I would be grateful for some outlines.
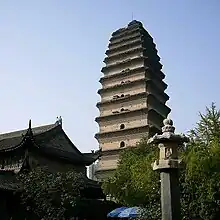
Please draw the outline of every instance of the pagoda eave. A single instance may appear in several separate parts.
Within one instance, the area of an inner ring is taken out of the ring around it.
[[[136,85],[142,82],[145,82],[145,78],[141,79],[140,79],[133,81],[129,81],[129,79],[126,83],[126,81],[123,83],[118,84],[110,87],[106,88],[99,89],[97,93],[99,94],[103,94],[105,92],[113,90],[118,89],[129,87]]]
[[[150,107],[149,108],[145,107],[143,108],[127,111],[125,111],[109,115],[101,116],[95,118],[95,120],[97,123],[101,121],[103,121],[120,116],[122,117],[123,116],[127,116],[138,113],[138,112],[147,113],[149,114],[152,111],[159,115],[160,117],[161,115],[161,114],[157,112],[154,108]]]
[[[131,62],[135,62],[149,59],[148,57],[144,56],[140,56],[132,59],[129,59],[119,62],[106,66],[102,68],[101,72],[105,73],[106,70],[110,70],[115,68],[116,67],[121,67],[119,66],[123,67],[125,65],[129,64]]]
[[[127,115],[139,112],[147,112],[148,110],[146,107],[144,108],[138,109],[130,111],[126,111],[120,112],[114,114],[102,116],[96,117],[95,120],[97,122],[101,122],[99,121],[110,119],[116,117],[120,115]]]
[[[110,42],[109,46],[109,50],[118,49],[122,47],[130,45],[135,42],[143,43],[143,36],[138,36],[140,37],[134,37],[129,39],[129,41],[124,41],[117,43],[111,44]]]
[[[134,29],[134,28],[136,26],[137,27],[143,27],[143,24],[139,21],[133,20],[132,22],[134,23],[135,22],[135,26],[134,25],[132,27],[131,23],[132,25],[131,21],[126,28],[121,28],[117,30],[112,33],[112,36],[115,36],[122,33],[126,32],[127,30]]]
[[[134,31],[134,33],[130,35],[126,35],[122,37],[116,39],[112,39],[111,37],[110,41],[110,45],[118,44],[119,43],[124,42],[132,38],[135,38],[143,36],[142,35],[140,31],[138,33],[136,30],[136,34]]]
[[[114,134],[124,134],[130,131],[134,131],[136,133],[138,131],[142,132],[143,131],[148,131],[149,127],[149,125],[144,125],[146,126],[141,126],[129,128],[121,130],[117,130],[108,132],[104,132],[95,134],[95,138],[98,139],[104,137],[114,136]]]
[[[116,39],[121,39],[119,38],[129,35],[127,34],[131,34],[134,33],[138,31],[142,31],[144,29],[139,26],[136,27],[131,29],[124,29],[124,31],[117,30],[119,31],[117,32],[116,30],[116,34],[112,34],[112,38],[111,36],[110,41],[112,41]]]
[[[105,81],[106,80],[112,79],[118,77],[122,77],[131,75],[144,72],[151,71],[152,71],[150,67],[138,67],[133,69],[127,68],[127,69],[120,72],[116,73],[112,75],[106,75],[100,78],[99,82],[101,83]],[[164,79],[165,78],[165,74],[161,71],[158,71],[156,75],[156,77],[160,79]],[[166,86],[167,88],[167,85],[165,82],[163,82]],[[155,74],[154,75],[155,77]]]
[[[106,92],[115,90],[113,91],[116,91],[118,89],[130,87],[140,84],[146,83],[146,85],[151,84],[155,87],[159,88],[156,84],[152,79],[145,78],[141,78],[141,79],[131,81],[129,80],[125,81],[122,83],[118,84],[105,88],[103,88],[99,89],[97,93],[100,94],[100,95],[105,93]],[[167,87],[163,88],[162,92],[166,89],[166,88]],[[168,97],[165,95],[163,95],[167,97],[164,98],[166,98]]]
[[[104,61],[103,62],[107,64],[109,61],[113,60],[126,55],[130,55],[137,52],[143,52],[147,49],[143,47],[141,47],[141,44],[140,47],[134,48],[131,49],[124,52],[120,52],[111,56],[109,56],[105,57]]]
[[[133,69],[127,68],[126,70],[122,70],[121,72],[116,73],[112,75],[106,75],[101,78],[100,78],[99,82],[101,83],[108,79],[111,79],[119,76],[123,77],[124,76],[135,74],[142,71],[144,72],[146,70],[150,68],[147,67],[138,67]]]
[[[128,146],[121,148],[115,148],[102,151],[102,156],[119,155],[117,154],[120,152],[122,152],[128,149],[134,148],[138,147],[136,145],[132,146],[128,145]]]
[[[96,133],[94,137],[99,141],[100,139],[104,138],[108,137],[107,138],[111,137],[120,136],[120,135],[123,136],[127,134],[128,133],[133,132],[130,134],[136,134],[140,133],[140,134],[144,133],[148,134],[148,133],[150,130],[152,134],[159,133],[161,133],[161,128],[156,126],[152,124],[148,124],[148,125],[136,127],[134,127],[127,129],[120,130],[108,132],[102,133]],[[126,149],[127,147],[123,148],[120,149]],[[102,150],[102,154],[103,156],[103,152]]]
[[[121,97],[103,102],[98,102],[96,105],[96,106],[98,109],[103,106],[114,104],[117,104],[121,102],[132,101],[143,98],[147,98],[145,99],[149,101],[148,102],[148,105],[150,105],[151,101],[153,97],[154,102],[155,100],[159,105],[163,105],[161,106],[164,110],[165,114],[169,114],[171,110],[168,106],[164,106],[157,98],[154,94],[148,92],[144,92],[142,93],[138,93],[134,95]]]
[[[143,93],[139,93],[132,95],[130,95],[126,96],[126,95],[122,97],[121,96],[114,99],[109,100],[100,102],[97,103],[96,106],[98,108],[105,105],[116,103],[122,101],[131,100],[135,100],[137,98],[142,98],[146,97],[146,93],[148,95],[152,95],[145,92],[141,92]]]
[[[120,52],[111,56],[107,56],[103,61],[107,66],[113,65],[108,63],[111,61],[117,61],[117,59],[124,58],[127,56],[131,56],[133,53],[133,55],[139,53],[137,52],[142,53],[138,55],[141,56],[148,58],[148,53],[146,48],[141,45],[139,46],[141,47],[131,49],[129,50]],[[156,53],[154,56],[154,61],[156,61],[160,62],[161,59],[160,58]],[[132,58],[135,59],[137,58]]]
[[[142,43],[142,39],[141,39],[134,41],[129,44],[125,44],[118,47],[113,48],[109,48],[105,53],[108,57],[109,56],[112,54],[126,50],[128,50],[128,48],[132,48],[136,46],[142,45],[143,41]]]

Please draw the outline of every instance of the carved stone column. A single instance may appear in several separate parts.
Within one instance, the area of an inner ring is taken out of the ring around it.
[[[160,150],[159,160],[155,161],[153,165],[153,170],[157,170],[160,172],[161,184],[161,200],[162,220],[181,220],[180,209],[180,202],[179,181],[178,170],[180,166],[180,161],[178,157],[178,149],[184,142],[188,142],[189,140],[185,135],[179,134],[174,133],[176,127],[173,127],[173,123],[171,119],[166,119],[163,121],[164,125],[162,129],[162,134],[160,135],[157,134],[148,140],[148,144],[149,143],[157,144]]]

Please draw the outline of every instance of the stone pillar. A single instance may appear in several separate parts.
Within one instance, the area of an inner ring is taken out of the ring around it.
[[[189,140],[185,135],[179,134],[174,133],[176,127],[173,127],[173,123],[171,119],[167,119],[163,120],[164,126],[162,129],[162,134],[160,135],[157,134],[148,140],[148,144],[157,144],[160,150],[159,159],[153,163],[153,170],[157,170],[160,172],[161,184],[161,200],[162,220],[181,220],[180,209],[180,202],[179,181],[178,170],[180,166],[180,161],[178,157],[178,148],[182,146],[184,142],[188,142]]]

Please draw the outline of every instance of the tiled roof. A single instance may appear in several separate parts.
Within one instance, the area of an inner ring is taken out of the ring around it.
[[[14,172],[8,171],[1,171],[0,174],[0,189],[7,190],[14,190],[12,191],[17,190],[22,188],[21,182],[20,184],[18,180],[17,180],[15,175]]]
[[[6,133],[4,133],[0,134],[0,150],[1,150],[17,146],[18,145],[22,142],[23,138],[27,132],[28,129],[24,129],[26,130],[22,130]],[[43,133],[57,126],[56,124],[48,124],[50,125],[41,126],[33,128],[32,129],[33,134],[35,135]]]
[[[34,135],[34,141],[36,144],[40,149],[40,150],[46,154],[64,159],[69,161],[73,161],[76,163],[82,163],[86,165],[89,165],[95,161],[98,157],[97,153],[91,154],[85,154],[81,153],[68,137],[63,130],[61,126],[57,126],[43,133],[37,134],[39,135]]]
[[[81,153],[68,137],[64,131],[61,125],[56,123],[57,124],[52,124],[44,126],[26,129],[26,130],[17,131],[0,135],[0,155],[7,151],[9,154],[9,151],[14,152],[14,149],[21,149],[20,146],[24,146],[26,136],[31,133],[27,131],[31,130],[32,138],[31,137],[32,145],[40,152],[45,154],[56,158],[63,159],[69,162],[78,164],[89,165],[95,161],[99,156],[95,153],[85,154]]]
[[[25,129],[21,130],[5,133],[0,134],[0,140],[10,138],[19,137],[26,134],[27,130],[28,129]],[[45,132],[57,126],[57,124],[53,123],[55,124],[50,124],[42,126],[40,126],[32,128],[32,130],[33,134],[37,134]]]

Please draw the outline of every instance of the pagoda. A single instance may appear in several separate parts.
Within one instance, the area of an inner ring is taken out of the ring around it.
[[[107,177],[116,169],[120,151],[129,147],[135,146],[137,142],[144,137],[148,138],[156,133],[160,133],[163,121],[170,112],[170,108],[165,105],[169,98],[165,92],[167,85],[164,81],[165,75],[161,70],[162,68],[155,44],[152,37],[145,29],[140,21],[133,20],[127,26],[112,33],[104,61],[105,65],[101,71],[104,75],[99,79],[102,87],[98,92],[102,100],[96,104],[101,114],[95,119],[99,126],[99,131],[95,136],[99,143],[99,147],[101,151],[101,156],[96,167],[95,175],[97,179],[101,180]]]

